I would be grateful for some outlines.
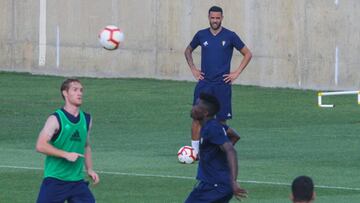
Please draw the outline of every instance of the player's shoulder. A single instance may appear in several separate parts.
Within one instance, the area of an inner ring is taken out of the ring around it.
[[[91,114],[87,112],[83,111],[82,112],[84,113],[85,117],[91,117]]]
[[[209,130],[213,131],[214,130],[221,129],[223,127],[221,123],[217,120],[215,119],[211,119],[213,120],[209,120],[206,124],[206,126]]]
[[[54,114],[49,115],[46,121],[45,126],[51,126],[51,128],[58,129],[60,125],[59,119],[57,114],[53,113]]]
[[[218,135],[225,135],[226,133],[221,123],[215,119],[208,121],[204,129],[204,133],[203,133],[207,139],[216,139],[220,136]]]
[[[209,28],[205,28],[200,30],[196,33],[199,35],[204,35],[209,34]]]
[[[56,119],[60,124],[60,118],[59,111],[61,111],[61,109],[58,109],[56,110],[47,118],[52,119]]]
[[[91,114],[87,112],[82,111],[85,117],[87,123],[89,124],[91,120]]]
[[[56,112],[52,113],[52,114],[48,116],[47,120],[52,121],[57,121],[59,116],[57,112]]]
[[[226,33],[228,35],[237,35],[235,31],[229,29],[224,27],[222,27],[224,33]]]

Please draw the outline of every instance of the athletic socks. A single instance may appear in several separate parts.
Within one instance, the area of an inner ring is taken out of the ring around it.
[[[195,151],[198,155],[199,151],[199,140],[192,140],[191,143],[192,149],[193,147]]]

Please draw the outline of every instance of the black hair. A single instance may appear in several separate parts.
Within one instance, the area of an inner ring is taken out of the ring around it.
[[[309,201],[313,199],[314,186],[313,182],[311,178],[307,176],[297,176],[292,183],[292,192],[294,199],[294,201]]]
[[[199,98],[202,100],[205,105],[206,106],[209,113],[209,116],[214,116],[219,112],[220,108],[220,104],[217,98],[210,94],[205,93],[201,93]]]
[[[223,13],[223,11],[221,7],[217,6],[213,6],[209,9],[208,14],[210,14],[210,12],[221,12],[221,16]]]

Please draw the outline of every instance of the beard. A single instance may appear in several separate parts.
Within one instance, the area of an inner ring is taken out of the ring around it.
[[[210,22],[210,27],[214,30],[218,30],[221,26],[221,22],[218,23]]]

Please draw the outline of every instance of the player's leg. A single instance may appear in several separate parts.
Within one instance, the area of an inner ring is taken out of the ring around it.
[[[68,191],[66,182],[62,181],[52,178],[45,178],[42,183],[39,194],[38,193],[37,203],[50,203],[48,202],[55,203],[64,203],[68,196],[69,195],[67,191]]]
[[[191,144],[198,155],[199,153],[200,131],[201,127],[199,122],[194,120],[192,121],[191,132]],[[194,91],[193,104],[194,106],[196,103],[201,93],[211,93],[211,85],[204,81],[199,81],[196,86]]]
[[[232,128],[227,125],[226,121],[232,118],[232,109],[231,98],[232,96],[231,85],[226,84],[222,84],[220,85],[216,85],[214,88],[214,93],[220,104],[220,110],[216,116],[217,120],[219,120],[223,125],[231,142],[235,144],[240,138],[239,134]]]
[[[69,203],[95,203],[95,199],[88,186],[89,183],[86,181],[79,181],[73,184],[73,188],[71,196],[68,200]]]
[[[231,100],[232,94],[231,89],[231,85],[227,84],[217,84],[219,85],[214,85],[214,94],[213,94],[218,100],[220,104],[220,111],[217,113],[216,118],[217,120],[225,122],[230,119],[232,118],[232,107]]]
[[[194,149],[197,154],[198,154],[199,150],[200,131],[201,127],[199,121],[195,120],[192,121],[191,132],[191,145]]]

